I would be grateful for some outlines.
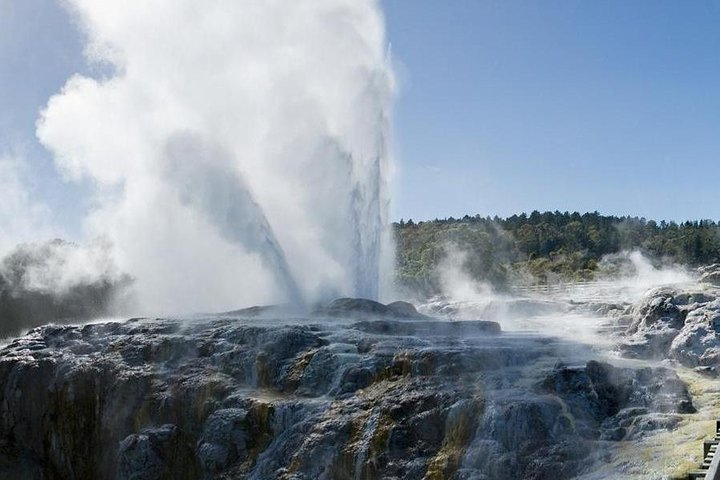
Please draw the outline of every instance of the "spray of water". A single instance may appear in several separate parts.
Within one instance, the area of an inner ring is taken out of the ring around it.
[[[67,4],[86,33],[88,59],[103,64],[108,78],[71,77],[38,119],[37,137],[55,156],[57,166],[70,179],[91,178],[97,187],[96,207],[84,223],[89,236],[105,235],[113,242],[118,267],[136,277],[139,301],[145,309],[168,311],[227,309],[250,303],[310,301],[332,295],[378,297],[389,249],[387,184],[391,168],[389,149],[389,118],[394,88],[382,16],[376,0],[317,0],[310,2],[268,0],[195,2],[191,0],[152,0],[144,2],[69,0]]]
[[[53,228],[49,209],[33,200],[29,189],[29,180],[30,174],[21,152],[0,152],[0,193],[2,200],[0,204],[0,257],[5,255],[12,250],[19,244],[43,238],[53,238],[61,235],[60,229]]]
[[[229,161],[217,162],[207,162],[207,158],[220,159],[226,154],[204,145],[187,133],[169,140],[166,151],[167,155],[167,170],[163,176],[176,189],[182,203],[203,213],[217,229],[222,236],[230,242],[245,246],[259,255],[264,265],[274,277],[275,283],[281,288],[292,303],[298,304],[302,303],[302,294],[291,272],[284,253],[262,209],[257,203],[240,173],[226,167],[233,163]]]

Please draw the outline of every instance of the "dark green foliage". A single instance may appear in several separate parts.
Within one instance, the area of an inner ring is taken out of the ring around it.
[[[514,215],[504,219],[478,216],[418,222],[402,221],[394,225],[397,247],[397,280],[400,285],[428,294],[439,292],[437,268],[450,246],[468,254],[463,268],[476,280],[488,281],[499,287],[530,277],[535,283],[557,280],[588,280],[593,278],[603,255],[629,250],[639,250],[652,258],[663,259],[690,266],[720,262],[720,225],[714,221],[708,220],[681,223],[648,221],[644,218],[607,216],[596,213],[543,212],[534,211],[530,214]]]

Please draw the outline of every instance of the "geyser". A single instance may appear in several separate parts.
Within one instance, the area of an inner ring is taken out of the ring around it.
[[[69,7],[86,33],[88,59],[101,64],[108,77],[90,78],[77,75],[69,79],[62,91],[51,99],[38,121],[37,136],[54,155],[59,169],[70,179],[90,178],[97,187],[96,206],[85,221],[87,234],[107,236],[113,242],[118,267],[137,278],[138,300],[144,309],[169,312],[205,309],[216,310],[259,302],[300,302],[335,295],[378,297],[383,269],[381,260],[390,256],[388,231],[389,118],[394,86],[381,12],[375,0],[320,0],[308,2],[273,0],[194,2],[190,0],[159,0],[140,2],[69,0]]]
[[[184,134],[168,141],[167,152],[168,169],[165,176],[177,185],[181,194],[181,201],[198,209],[211,221],[221,235],[229,241],[240,244],[258,253],[264,264],[273,275],[277,285],[282,288],[291,303],[302,304],[302,295],[300,289],[292,275],[284,253],[261,207],[257,204],[244,180],[239,173],[221,166],[232,162],[207,162],[202,160],[209,158],[222,158],[223,153],[206,148],[189,134]]]

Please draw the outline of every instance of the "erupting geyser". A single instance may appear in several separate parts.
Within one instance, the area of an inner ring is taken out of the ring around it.
[[[194,2],[190,0],[156,0],[138,3],[68,0],[87,36],[87,55],[110,74],[97,79],[76,75],[51,99],[38,122],[37,136],[54,155],[58,166],[69,179],[90,178],[97,189],[96,206],[85,223],[89,233],[111,238],[119,267],[136,277],[139,300],[145,308],[168,311],[227,308],[249,303],[288,301],[300,302],[337,294],[378,298],[383,269],[380,263],[390,256],[388,224],[389,116],[394,87],[381,13],[375,0],[319,0],[307,3],[276,0]]]

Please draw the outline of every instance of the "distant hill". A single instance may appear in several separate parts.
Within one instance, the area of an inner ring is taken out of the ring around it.
[[[487,281],[499,288],[515,282],[542,283],[557,280],[589,280],[597,276],[603,256],[630,250],[638,250],[655,260],[691,266],[720,262],[720,224],[711,220],[689,221],[681,223],[649,220],[644,218],[608,216],[597,213],[541,212],[535,211],[528,215],[524,213],[506,218],[470,216],[416,222],[402,220],[394,225],[397,248],[397,263],[396,278],[399,285],[428,294],[437,293],[439,286],[438,268],[451,252],[462,252],[463,269],[475,280]]]

